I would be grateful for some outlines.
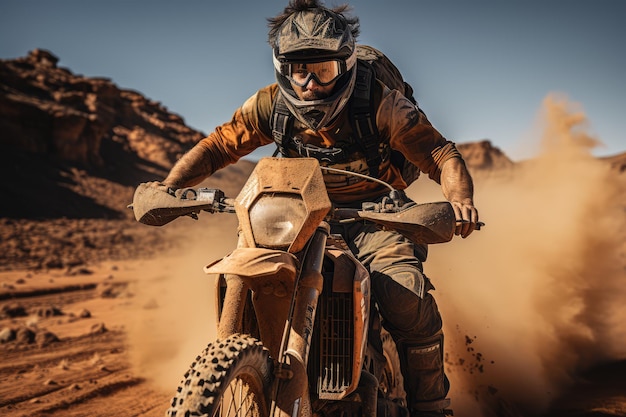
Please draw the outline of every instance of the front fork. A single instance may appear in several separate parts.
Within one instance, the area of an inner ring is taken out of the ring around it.
[[[329,224],[323,222],[317,229],[308,246],[303,260],[301,271],[296,283],[294,297],[291,305],[282,340],[275,372],[276,377],[272,388],[271,407],[270,417],[309,417],[312,413],[308,386],[307,365],[318,300],[323,284],[322,268],[326,243],[330,230]]]

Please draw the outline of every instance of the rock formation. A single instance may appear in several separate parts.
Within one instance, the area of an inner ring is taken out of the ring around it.
[[[118,218],[127,214],[125,208],[132,195],[132,189],[138,182],[162,178],[177,159],[205,135],[187,126],[179,115],[171,113],[161,104],[145,97],[138,92],[119,88],[110,79],[83,77],[57,65],[59,59],[47,50],[35,49],[25,57],[0,62],[0,174],[3,179],[3,197],[0,202],[0,217],[21,218],[55,218],[59,217],[98,218]]]
[[[167,168],[191,145],[203,137],[202,133],[187,127],[180,116],[171,113],[159,103],[148,99],[135,91],[120,89],[107,78],[89,78],[74,74],[67,69],[56,66],[59,59],[47,50],[35,49],[25,57],[12,60],[0,60],[0,140],[3,146],[11,146],[23,151],[46,155],[87,168],[98,168],[111,163],[104,150],[117,148],[135,154],[140,158]]]
[[[475,172],[497,170],[508,170],[514,167],[514,162],[509,159],[499,148],[493,146],[490,140],[484,140],[477,142],[457,144],[457,147],[463,156],[469,169]]]

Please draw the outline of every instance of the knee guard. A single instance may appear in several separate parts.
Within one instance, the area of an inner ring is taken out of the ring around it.
[[[424,294],[429,290],[433,288],[429,281],[422,272],[421,268],[416,265],[410,264],[395,264],[381,269],[380,273],[389,277],[394,281],[412,292],[420,298],[424,298]]]
[[[434,299],[427,291],[433,288],[430,282],[418,268],[411,264],[397,264],[372,273],[372,285],[374,296],[384,320],[384,327],[393,335],[394,339],[405,338],[411,339],[429,336],[438,332],[441,328],[441,319]]]

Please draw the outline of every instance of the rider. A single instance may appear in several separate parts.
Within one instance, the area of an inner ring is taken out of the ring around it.
[[[324,165],[375,176],[400,190],[407,187],[398,168],[386,156],[391,149],[398,151],[441,186],[444,196],[452,204],[457,220],[456,234],[466,238],[474,229],[479,217],[473,203],[473,184],[464,162],[454,143],[447,140],[432,126],[418,106],[398,92],[377,81],[372,90],[375,120],[382,157],[374,170],[368,167],[367,152],[357,142],[350,116],[357,77],[356,38],[359,32],[359,19],[347,15],[348,5],[328,9],[318,0],[291,0],[282,13],[269,19],[269,42],[273,49],[273,59],[277,82],[259,90],[234,112],[233,119],[222,125],[195,146],[176,163],[167,177],[153,185],[164,189],[176,189],[196,185],[219,169],[235,162],[260,146],[277,143],[287,157],[314,156]],[[369,223],[332,224],[332,233],[341,233],[355,255],[371,271],[373,292],[383,318],[383,324],[397,343],[412,416],[433,416],[451,414],[447,397],[449,383],[444,373],[442,321],[435,301],[429,291],[435,289],[423,272],[422,263],[426,258],[426,248],[414,244],[397,232],[380,230]],[[380,200],[387,195],[389,190],[377,183],[324,171],[324,177],[330,198],[335,205],[360,207],[360,201]],[[278,121],[291,125],[276,135],[277,100],[293,116]]]

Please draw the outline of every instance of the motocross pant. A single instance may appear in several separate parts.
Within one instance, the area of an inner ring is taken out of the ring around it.
[[[393,338],[398,348],[409,408],[416,411],[442,411],[450,404],[446,396],[449,390],[449,383],[444,373],[442,320],[435,300],[429,291],[434,289],[430,281],[423,273],[422,262],[426,257],[425,247],[419,247],[397,232],[381,230],[367,221],[348,224],[332,224],[331,232],[341,234],[358,260],[371,272],[372,292],[383,320],[383,325]]]

